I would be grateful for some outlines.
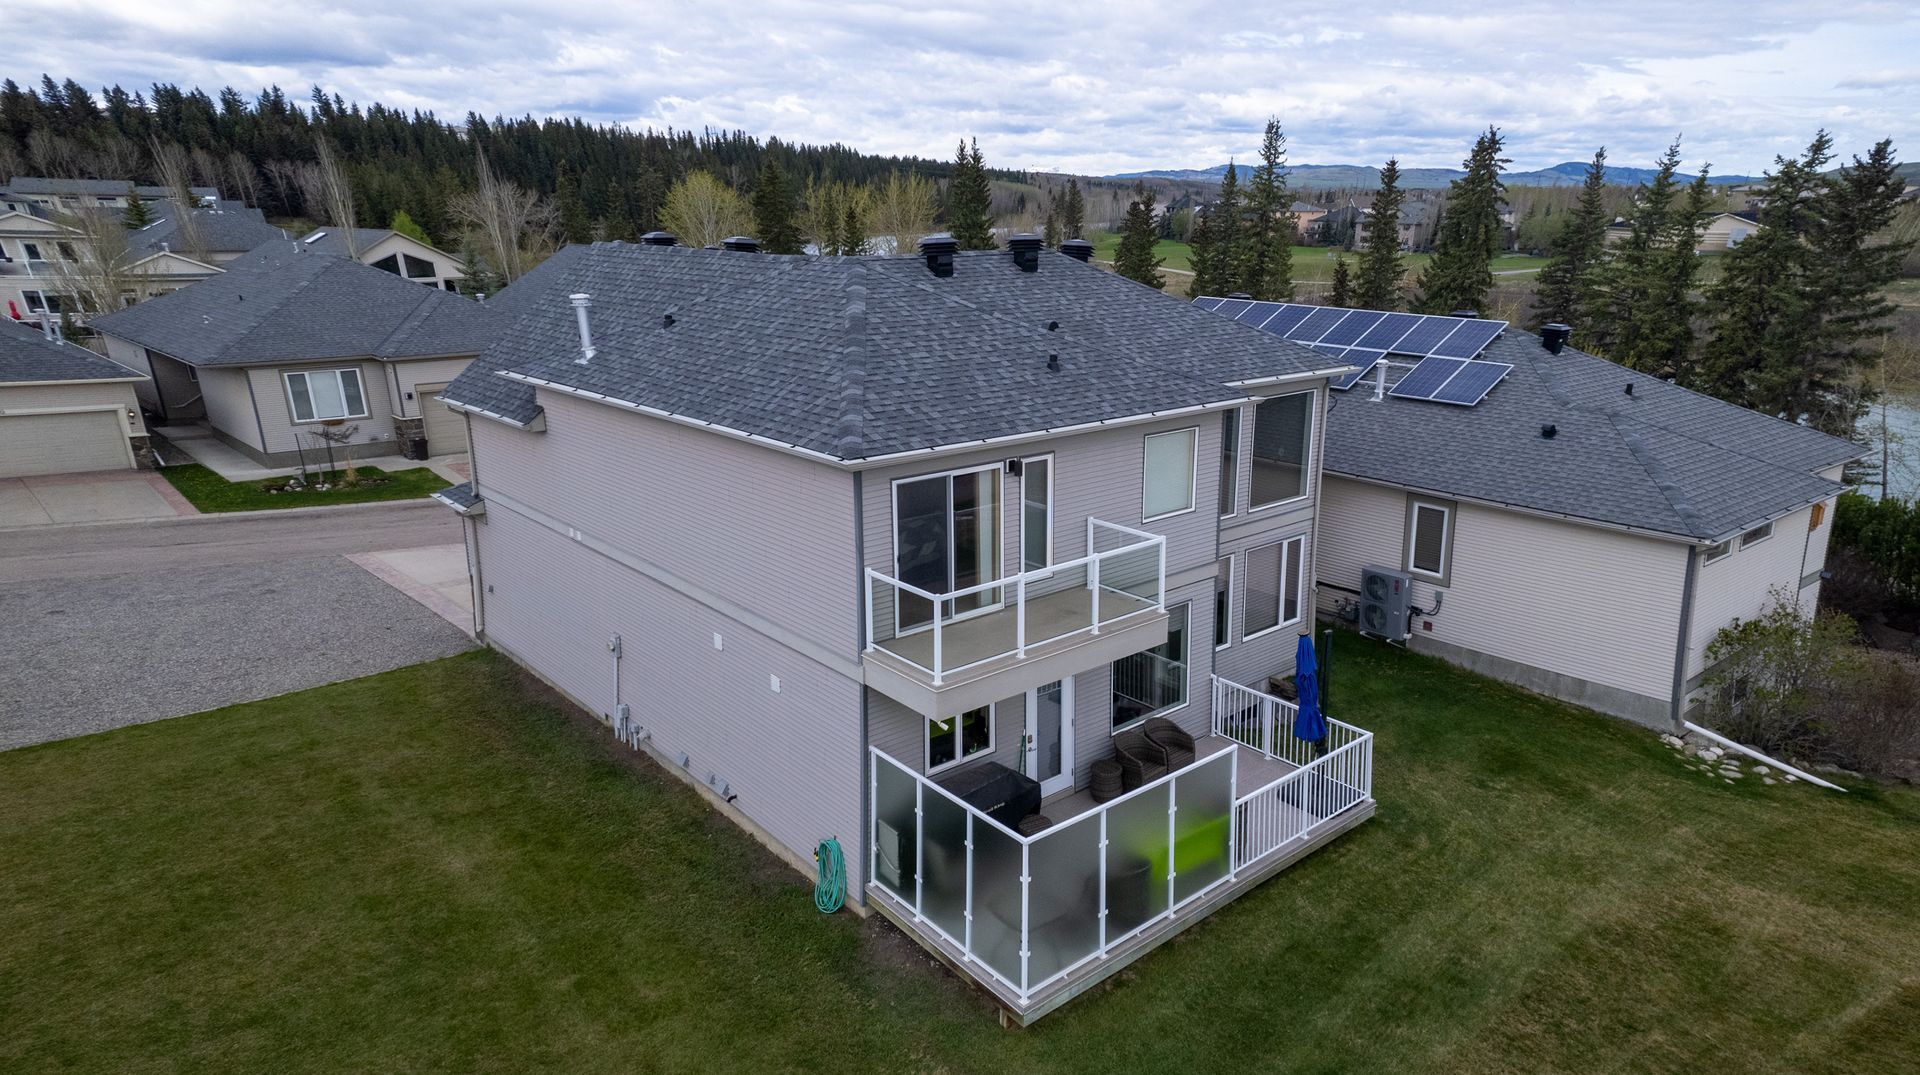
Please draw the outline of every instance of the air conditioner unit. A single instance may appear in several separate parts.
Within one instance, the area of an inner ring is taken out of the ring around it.
[[[1359,627],[1362,633],[1394,642],[1404,642],[1409,635],[1411,608],[1411,578],[1406,572],[1368,565],[1363,570],[1359,617]]]

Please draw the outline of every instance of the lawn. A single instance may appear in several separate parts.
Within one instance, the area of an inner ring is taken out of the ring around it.
[[[1294,246],[1292,250],[1293,278],[1297,283],[1323,283],[1331,280],[1338,254],[1350,262],[1350,269],[1358,269],[1358,252],[1341,252],[1329,247]],[[1191,272],[1191,246],[1184,242],[1161,240],[1155,244],[1155,254],[1164,261],[1162,268],[1182,272]],[[1496,273],[1522,273],[1536,271],[1547,263],[1548,259],[1518,254],[1504,254],[1494,257],[1491,268]],[[1097,232],[1092,235],[1096,260],[1109,262],[1113,260],[1121,237],[1117,233]],[[1411,253],[1402,256],[1402,263],[1409,278],[1418,274],[1432,258],[1428,253]],[[1176,281],[1169,281],[1170,289]]]
[[[485,651],[277,699],[0,755],[0,1070],[454,1070],[1193,1071],[1900,1070],[1920,1048],[1920,796],[1908,790],[1733,786],[1686,768],[1648,732],[1481,680],[1437,662],[1342,636],[1333,659],[1335,711],[1377,731],[1377,817],[1027,1031],[1001,1031],[982,1000],[877,919],[817,915],[807,886],[683,786],[529,691],[508,664]]]
[[[213,513],[361,503],[421,498],[450,485],[427,467],[388,471],[366,466],[357,468],[363,484],[350,488],[335,486],[327,490],[269,493],[267,487],[284,485],[285,480],[231,482],[198,463],[165,467],[161,472],[199,511]],[[341,472],[332,472],[326,477],[337,480]]]

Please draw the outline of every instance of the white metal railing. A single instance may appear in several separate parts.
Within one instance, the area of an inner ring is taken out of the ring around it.
[[[1165,537],[1089,517],[1087,521],[1088,554],[1076,559],[942,593],[934,593],[869,568],[864,571],[867,650],[881,648],[884,643],[915,634],[931,632],[931,656],[926,663],[906,656],[898,647],[886,647],[893,656],[928,674],[936,687],[949,675],[1010,655],[1025,658],[1028,647],[1084,633],[1097,635],[1107,625],[1143,611],[1164,609],[1166,564]],[[988,647],[987,653],[949,662],[947,650],[948,633],[955,622],[995,613],[1010,616],[1012,622],[1004,643]],[[1029,612],[1034,603],[1083,587],[1089,596],[1085,617],[1070,617],[1055,626],[1030,629]],[[904,597],[926,605],[925,622],[899,623]]]
[[[1327,738],[1318,744],[1297,739],[1292,728],[1298,705],[1213,675],[1213,733],[1231,739],[1270,758],[1296,766],[1293,771],[1235,800],[1236,868],[1256,862],[1293,841],[1309,837],[1349,807],[1371,799],[1373,733],[1327,717]]]
[[[1212,729],[1215,734],[1247,745],[1265,756],[1297,766],[1303,766],[1370,733],[1358,727],[1324,716],[1328,732],[1325,742],[1318,745],[1294,738],[1293,728],[1298,709],[1297,704],[1214,675],[1212,679]]]

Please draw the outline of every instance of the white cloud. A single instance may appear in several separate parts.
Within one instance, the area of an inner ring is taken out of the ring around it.
[[[1266,116],[1282,117],[1296,162],[1376,162],[1397,153],[1406,165],[1455,165],[1479,128],[1501,125],[1518,168],[1584,159],[1602,142],[1619,163],[1647,164],[1679,132],[1691,161],[1712,160],[1718,172],[1756,171],[1825,124],[1849,152],[1885,135],[1915,153],[1920,78],[1910,59],[1920,42],[1920,12],[1905,4],[1841,0],[1818,6],[1783,0],[1635,0],[1574,6],[1557,0],[1517,0],[1496,10],[1452,0],[1402,10],[1260,11],[1238,3],[952,1],[933,6],[776,0],[631,7],[482,0],[428,6],[357,0],[309,5],[278,20],[235,0],[185,0],[157,8],[148,0],[99,0],[78,20],[68,0],[14,0],[6,73],[25,84],[45,72],[95,87],[163,82],[254,91],[275,82],[299,100],[314,83],[353,99],[463,114],[583,115],[594,121],[727,128],[809,142],[841,142],[872,152],[946,157],[962,134],[978,135],[993,164],[1098,172],[1205,165],[1252,155]]]

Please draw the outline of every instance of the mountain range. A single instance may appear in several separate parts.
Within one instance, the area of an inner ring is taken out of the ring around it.
[[[1289,182],[1295,189],[1372,188],[1379,185],[1379,169],[1373,166],[1338,164],[1333,165],[1289,164]],[[1504,173],[1502,178],[1509,186],[1555,186],[1578,185],[1584,181],[1588,165],[1584,162],[1567,162],[1534,171]],[[1147,179],[1195,181],[1217,183],[1224,178],[1228,165],[1222,164],[1210,168],[1157,170],[1127,173],[1103,177],[1116,180]],[[1459,168],[1402,168],[1400,186],[1410,189],[1440,189],[1466,174]],[[1655,176],[1655,169],[1608,165],[1606,178],[1612,184],[1635,185],[1648,182]],[[1725,185],[1757,181],[1755,177],[1736,175],[1711,175],[1710,184]],[[1243,164],[1237,166],[1242,184],[1250,178],[1254,166]]]

